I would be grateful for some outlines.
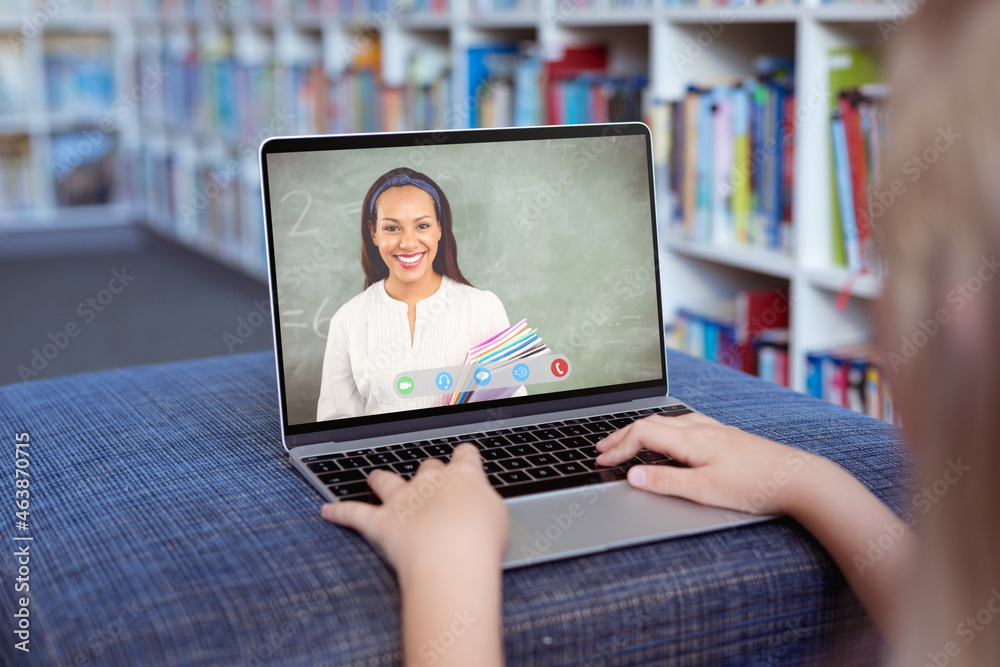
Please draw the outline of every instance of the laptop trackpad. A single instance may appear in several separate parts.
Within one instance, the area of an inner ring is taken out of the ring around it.
[[[511,523],[509,542],[504,558],[504,567],[521,566],[664,539],[721,529],[766,520],[773,517],[763,517],[701,505],[677,498],[670,498],[634,489],[623,482],[618,482],[507,500]]]

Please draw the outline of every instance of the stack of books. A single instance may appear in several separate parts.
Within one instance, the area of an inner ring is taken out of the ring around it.
[[[320,62],[310,64],[288,64],[276,69],[276,88],[279,92],[279,99],[291,102],[290,108],[295,110],[290,119],[291,126],[287,134],[323,134],[327,132],[328,122],[329,87],[326,73]]]
[[[106,36],[79,34],[45,38],[45,81],[49,110],[56,113],[70,112],[80,115],[99,115],[109,110],[115,93],[112,56],[110,40]]]
[[[537,330],[528,327],[525,319],[518,322],[469,350],[464,361],[465,367],[464,372],[455,385],[458,390],[448,401],[452,405],[510,397],[519,387],[508,387],[473,391],[477,380],[476,374],[482,372],[494,372],[511,367],[518,361],[543,355],[549,354],[549,349],[542,341]],[[490,371],[483,371],[484,365]]]
[[[831,350],[807,354],[807,390],[810,395],[890,423],[898,424],[898,417],[894,409],[891,389],[884,375],[882,357],[874,344],[866,343],[836,348]]]
[[[381,83],[381,50],[378,36],[358,33],[351,39],[354,47],[348,69],[332,79],[328,91],[328,125],[331,132],[340,133],[381,131],[388,124],[383,114],[383,87]]]
[[[692,355],[714,361],[731,368],[762,377],[782,386],[789,386],[788,353],[789,299],[785,290],[751,290],[740,292],[733,301],[717,304],[713,307],[698,309],[679,309],[675,325],[673,347]]]
[[[630,76],[611,75],[607,72],[609,59],[604,45],[566,47],[559,59],[543,61],[534,48],[511,43],[470,48],[468,52],[469,94],[473,109],[470,124],[475,127],[522,126],[545,124],[576,124],[602,122],[634,121],[642,118],[648,78],[644,72]]]
[[[410,58],[407,80],[404,87],[402,108],[404,117],[397,122],[403,125],[405,129],[420,130],[447,128],[452,124],[453,101],[451,80],[452,74],[447,53],[428,49],[415,51]]]
[[[894,198],[891,185],[882,183],[889,129],[887,87],[879,83],[881,76],[875,55],[868,50],[859,48],[835,49],[829,53],[829,87],[831,94],[831,120],[830,147],[833,191],[831,217],[833,228],[833,265],[847,268],[854,273],[882,273],[883,269],[878,248],[878,219],[886,210],[880,199],[888,195]]]
[[[877,233],[876,222],[886,208],[874,197],[885,164],[886,144],[889,133],[887,110],[885,100],[886,90],[878,85],[842,92],[839,97],[839,108],[832,114],[831,125],[835,169],[837,221],[841,230],[846,268],[855,273],[882,272],[880,256],[875,238]]]
[[[658,142],[667,155],[666,174],[658,176],[666,185],[669,194],[667,206],[678,235],[690,241],[718,245],[749,245],[785,252],[790,251],[794,157],[795,107],[791,59],[772,57],[758,60],[759,76],[735,84],[705,88],[691,87],[683,100],[657,103],[650,115]]]

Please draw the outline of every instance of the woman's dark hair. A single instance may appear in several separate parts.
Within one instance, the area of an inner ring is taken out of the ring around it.
[[[443,190],[429,177],[410,168],[400,167],[385,173],[375,181],[364,198],[361,216],[361,237],[362,241],[361,256],[362,265],[365,275],[365,289],[389,276],[389,270],[372,239],[371,231],[376,222],[376,201],[383,192],[393,187],[414,186],[428,193],[434,201],[437,216],[442,232],[437,251],[432,267],[438,273],[460,283],[471,286],[460,270],[457,259],[457,247],[452,228],[452,216],[449,202]]]

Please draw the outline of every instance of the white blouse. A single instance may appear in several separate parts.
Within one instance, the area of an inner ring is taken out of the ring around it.
[[[441,284],[434,294],[416,304],[414,333],[411,346],[407,304],[389,296],[380,280],[342,306],[331,319],[323,364],[319,398],[317,405],[317,421],[394,411],[433,407],[444,404],[443,396],[406,398],[394,390],[394,379],[402,371],[463,365],[467,351],[510,325],[503,303],[491,292],[464,285],[442,276]]]

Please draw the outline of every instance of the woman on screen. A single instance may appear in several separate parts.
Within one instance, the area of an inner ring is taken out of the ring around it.
[[[405,371],[463,365],[467,351],[510,325],[503,303],[493,293],[473,287],[459,269],[450,204],[442,189],[429,176],[401,166],[382,175],[374,182],[363,200],[361,220],[362,265],[366,288],[337,311],[330,322],[317,409],[317,421],[442,405],[448,394],[408,398],[395,384],[396,376]]]

